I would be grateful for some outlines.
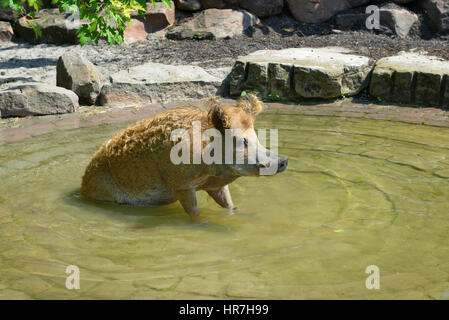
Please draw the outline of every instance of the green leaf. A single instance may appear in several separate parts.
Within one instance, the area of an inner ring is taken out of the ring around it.
[[[42,35],[42,29],[38,26],[28,21],[27,20],[27,24],[34,30],[35,36],[36,39],[40,38]]]
[[[93,33],[94,32],[97,30],[97,23],[96,21],[92,21],[94,22],[90,23],[88,28],[89,32]]]
[[[11,0],[9,3],[9,8],[10,6],[13,10],[21,13],[25,11],[25,10],[22,4],[17,1]]]
[[[162,0],[163,4],[168,8],[171,8],[172,6],[172,4],[170,0]]]

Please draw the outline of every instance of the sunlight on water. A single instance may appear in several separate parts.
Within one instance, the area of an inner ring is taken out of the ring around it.
[[[370,120],[277,115],[262,115],[258,120],[258,128],[279,128],[279,153],[290,157],[288,171],[274,177],[241,178],[230,186],[238,211],[231,216],[200,191],[199,198],[202,219],[193,223],[178,204],[154,208],[141,208],[85,202],[79,198],[79,186],[84,169],[93,154],[105,140],[127,124],[102,126],[55,133],[0,147],[0,298],[121,298],[125,299],[206,298],[270,298],[274,299],[333,298],[393,299],[412,298],[449,299],[449,129]],[[69,264],[80,267],[81,290],[67,290],[65,269]],[[369,264],[380,267],[380,290],[367,290],[365,269]]]

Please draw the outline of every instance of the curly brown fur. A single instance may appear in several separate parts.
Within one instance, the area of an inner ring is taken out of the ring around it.
[[[157,205],[170,203],[179,200],[189,214],[197,214],[194,196],[196,190],[206,190],[223,206],[232,207],[229,191],[226,186],[238,177],[232,172],[226,172],[220,164],[214,165],[201,164],[194,166],[187,164],[176,165],[171,162],[170,151],[177,141],[171,141],[171,135],[174,130],[181,129],[187,130],[192,137],[193,122],[199,121],[203,131],[213,127],[221,131],[230,128],[246,129],[253,128],[254,117],[262,111],[262,103],[254,96],[250,94],[239,99],[236,107],[210,100],[198,106],[183,106],[163,112],[152,118],[137,122],[116,134],[97,151],[86,169],[82,182],[81,193],[84,198],[91,199],[138,205]],[[203,141],[203,146],[208,142]]]
[[[245,112],[253,117],[255,117],[263,111],[263,106],[262,102],[258,99],[256,95],[250,93],[240,97],[237,101],[237,107],[238,107],[244,110]]]

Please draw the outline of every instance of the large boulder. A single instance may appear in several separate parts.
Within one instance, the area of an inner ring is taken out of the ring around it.
[[[378,31],[382,32],[385,31],[389,32],[389,30],[401,38],[404,38],[408,36],[411,29],[419,20],[417,15],[405,8],[389,2],[388,4],[381,6],[379,11],[380,15],[380,28]],[[355,26],[359,27],[366,28],[366,21],[369,15],[363,12],[357,13],[344,13],[338,14],[335,18],[336,26],[342,29],[351,28]]]
[[[151,2],[147,2],[147,10],[145,17],[141,17],[137,12],[132,13],[131,17],[132,17],[130,24],[124,32],[124,39],[126,43],[132,43],[136,41],[144,40],[150,34],[154,34],[161,38],[165,36],[164,29],[171,25],[175,22],[175,6],[172,0],[171,3],[171,7],[167,8],[162,2],[157,2],[155,7]]]
[[[5,90],[0,91],[0,113],[2,117],[21,116],[58,114],[74,112],[79,107],[77,94],[64,88],[53,86],[43,83],[25,83],[15,86],[13,86]]]
[[[176,100],[184,100],[195,99],[213,96],[222,93],[222,87],[225,79],[218,77],[219,72],[212,74],[207,72],[202,68],[196,66],[176,65],[167,65],[155,63],[147,63],[147,64],[131,68],[121,71],[110,76],[110,83],[104,85],[100,93],[99,101],[101,105],[117,105],[143,103],[155,103],[166,102]]]
[[[216,8],[221,9],[229,6],[236,5],[238,4],[238,0],[201,0],[202,4],[205,9]]]
[[[282,12],[284,4],[284,0],[202,0],[202,4],[205,9],[214,8],[222,9],[230,7],[237,6],[250,12],[260,17],[266,17],[279,14]]]
[[[449,31],[449,2],[446,0],[421,0],[420,4],[431,21],[436,29],[441,32]]]
[[[426,105],[449,106],[449,62],[438,58],[415,53],[404,53],[394,56],[381,59],[377,62],[371,77],[370,92],[372,96],[382,100],[403,103],[413,103]]]
[[[0,3],[0,21],[6,21],[13,22],[15,18],[15,12],[9,7],[5,8],[4,9]]]
[[[234,66],[229,79],[230,96],[240,95],[242,91],[256,90],[264,97],[271,95],[281,98],[336,98],[342,96],[348,96],[357,94],[367,86],[370,71],[369,58],[350,54],[349,50],[342,48],[294,48],[281,50],[265,50],[257,51],[247,56],[239,57]]]
[[[198,11],[202,9],[202,5],[201,0],[175,0],[175,4],[177,9],[179,10],[188,11]]]
[[[90,104],[94,104],[101,90],[101,78],[99,73],[95,66],[86,58],[80,54],[68,51],[58,59],[56,74],[56,85],[70,90],[77,94],[81,102]]]
[[[402,38],[407,37],[411,29],[419,20],[417,15],[410,11],[404,8],[400,7],[396,5],[388,5],[380,8],[380,23],[386,25],[397,35]]]
[[[8,22],[0,21],[0,43],[5,42],[7,42],[11,40],[14,34],[10,23]]]
[[[338,13],[345,10],[356,7],[364,5],[370,2],[370,0],[286,0],[291,12],[295,19],[301,22],[312,23],[322,22],[327,20],[331,18]]]
[[[36,14],[36,19],[30,20],[25,17],[20,18],[16,26],[18,36],[27,41],[33,43],[43,43],[66,44],[75,44],[79,42],[76,33],[80,26],[80,23],[74,23],[66,19],[66,15],[59,13],[59,9],[45,9]],[[37,39],[35,32],[29,23],[39,26],[42,32],[42,36]]]
[[[172,29],[167,33],[167,37],[173,39],[214,39],[231,38],[235,36],[243,34],[248,28],[259,23],[258,18],[252,14],[243,10],[223,9],[208,9],[203,11],[191,20],[179,26]]]
[[[239,0],[239,6],[244,9],[260,17],[266,17],[276,15],[281,13],[283,9],[284,4],[284,0]]]

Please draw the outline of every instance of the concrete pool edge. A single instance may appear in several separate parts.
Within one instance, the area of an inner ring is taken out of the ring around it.
[[[196,105],[202,100],[193,100],[191,101],[179,101],[163,104],[151,104],[140,106],[121,108],[95,107],[82,107],[74,113],[33,117],[4,119],[0,121],[0,145],[23,140],[33,137],[62,130],[70,130],[85,127],[91,127],[99,125],[141,120],[155,115],[165,110],[184,105]],[[429,107],[422,108],[355,102],[352,98],[329,102],[307,105],[302,105],[290,103],[265,102],[266,109],[265,113],[300,115],[309,116],[328,116],[354,118],[360,118],[391,121],[440,127],[449,127],[449,112],[442,109]],[[221,101],[234,104],[235,99],[221,99]]]

